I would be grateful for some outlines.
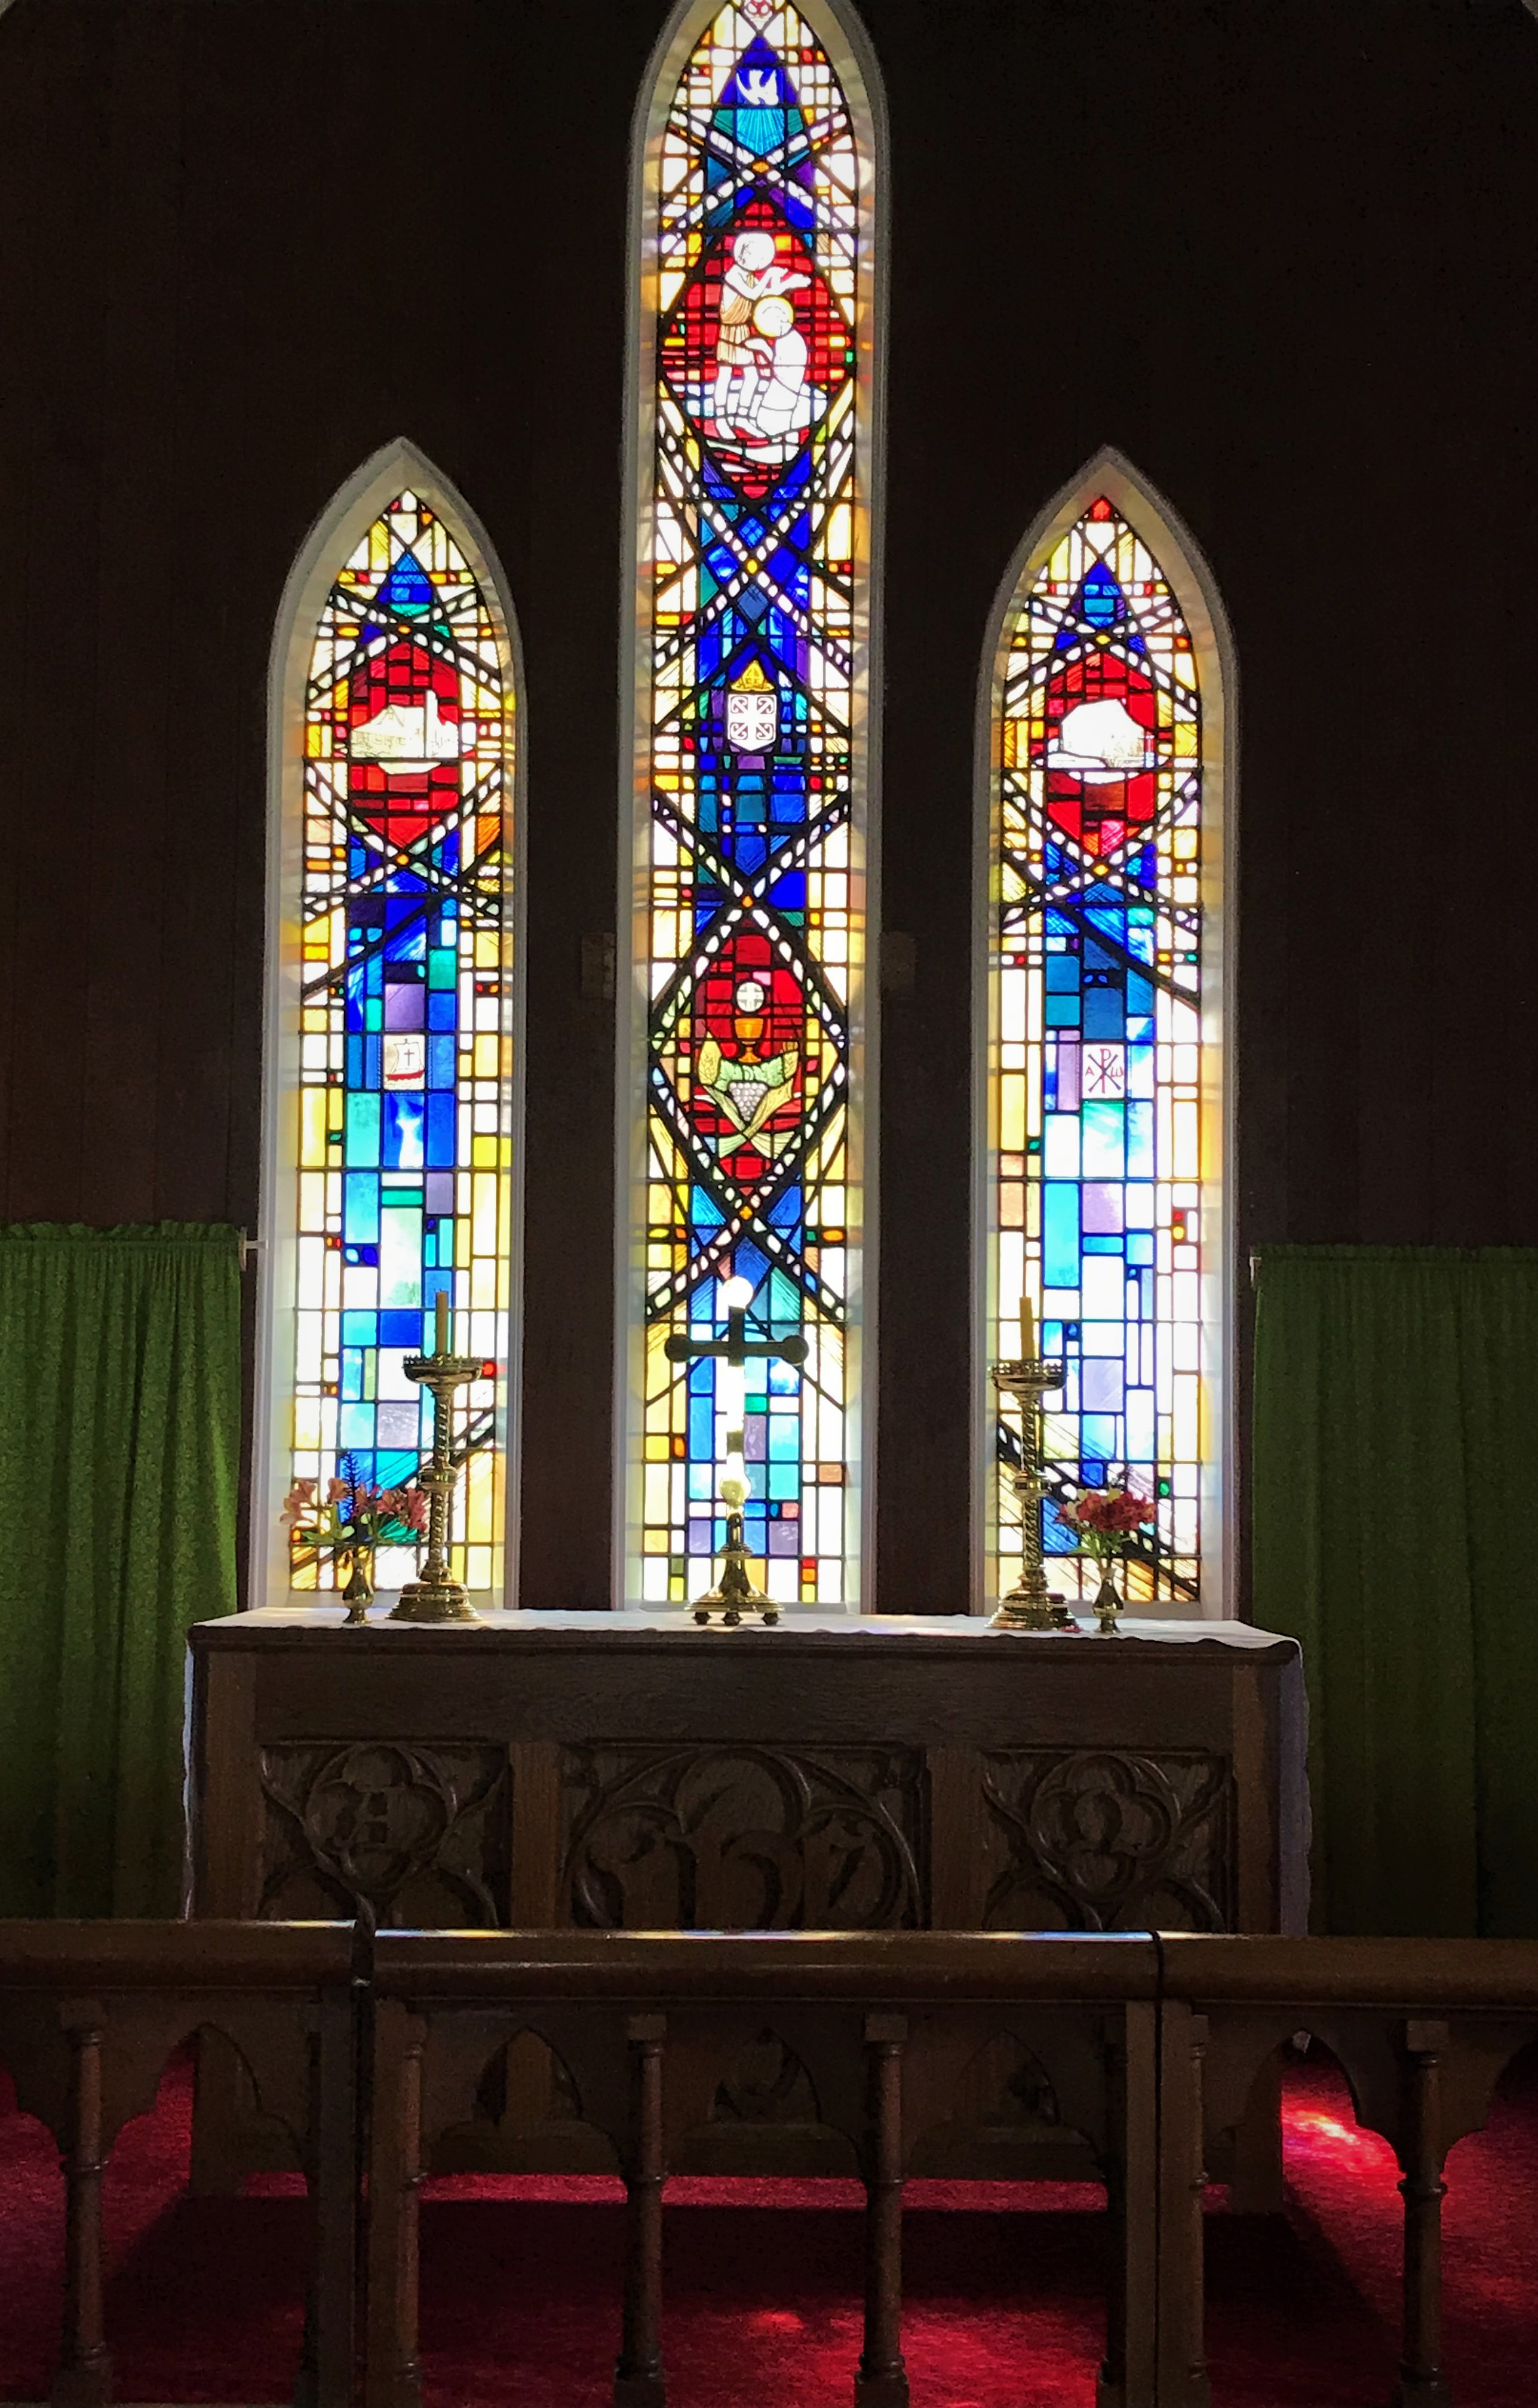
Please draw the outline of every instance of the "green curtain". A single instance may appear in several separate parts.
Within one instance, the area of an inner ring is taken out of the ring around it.
[[[0,1913],[10,1915],[160,1915],[178,1912],[182,1880],[181,1770],[186,1627],[233,1611],[240,1427],[240,1302],[237,1233],[232,1228],[167,1224],[107,1230],[45,1226],[0,1227]]]
[[[1538,1250],[1276,1247],[1261,1252],[1257,1284],[1252,1501],[1254,1619],[1302,1643],[1311,1711],[1315,1928],[1342,1933],[1538,1935]]]

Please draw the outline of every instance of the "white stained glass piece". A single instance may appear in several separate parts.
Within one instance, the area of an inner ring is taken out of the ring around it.
[[[429,689],[422,706],[387,705],[352,732],[348,751],[352,761],[386,763],[397,770],[418,769],[458,757],[460,738],[458,726],[441,720],[438,695]]]
[[[1152,764],[1148,731],[1133,719],[1122,699],[1114,698],[1083,702],[1066,710],[1060,722],[1057,739],[1047,751],[1048,765],[1069,770],[1092,783],[1121,780]]]
[[[1127,1068],[1125,1049],[1116,1045],[1093,1045],[1085,1047],[1083,1058],[1083,1093],[1085,1097],[1119,1098],[1127,1092]]]
[[[777,733],[778,714],[777,696],[772,693],[731,692],[726,699],[726,730],[728,742],[739,751],[762,754],[771,749]]]
[[[382,1074],[386,1088],[422,1086],[425,1073],[425,1039],[418,1034],[388,1035],[382,1040]]]

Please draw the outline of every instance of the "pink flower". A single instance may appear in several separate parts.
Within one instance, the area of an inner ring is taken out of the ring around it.
[[[420,1533],[425,1529],[427,1519],[427,1500],[424,1493],[402,1486],[381,1493],[378,1499],[378,1511],[381,1521],[392,1520],[403,1525],[410,1530]]]
[[[314,1502],[319,1483],[314,1479],[299,1479],[295,1482],[285,1500],[280,1518],[285,1522],[294,1524],[307,1517]]]
[[[326,1502],[335,1504],[349,1497],[352,1492],[352,1484],[347,1479],[333,1477],[328,1484]],[[313,1490],[314,1484],[310,1484]]]

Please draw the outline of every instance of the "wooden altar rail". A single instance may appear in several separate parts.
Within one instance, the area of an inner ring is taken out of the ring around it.
[[[1500,2071],[1538,2032],[1538,1943],[1244,1939],[1168,1935],[652,1935],[556,1932],[386,1932],[354,1951],[351,1926],[0,1924],[0,2059],[15,2075],[20,2104],[50,2127],[65,2163],[66,2274],[58,2408],[95,2408],[111,2391],[103,2304],[99,2177],[122,2124],[151,2105],[165,2062],[194,2031],[217,2031],[241,2055],[262,2110],[287,2126],[309,2177],[313,2236],[306,2342],[297,2399],[307,2408],[415,2408],[418,2186],[437,2140],[477,2114],[485,2071],[518,2034],[532,2031],[558,2052],[590,2127],[607,2136],[626,2190],[626,2258],[614,2393],[619,2408],[663,2408],[661,2248],[663,2185],[678,2137],[707,2117],[723,2068],[768,2025],[794,2050],[867,2192],[864,2345],[853,2383],[857,2408],[904,2408],[908,2393],[900,2346],[902,2186],[918,2143],[954,2115],[966,2067],[1000,2033],[1035,2057],[1052,2086],[1062,2125],[1084,2134],[1102,2172],[1114,2237],[1100,2408],[1207,2408],[1201,2264],[1202,2168],[1236,2131],[1294,2032],[1310,2031],[1341,2060],[1362,2124],[1390,2140],[1404,2173],[1404,2343],[1395,2408],[1452,2408],[1440,2359],[1440,2223],[1446,2152],[1483,2121]],[[369,2214],[365,2257],[354,2248],[365,2176]]]
[[[1157,2408],[1209,2408],[1203,2342],[1202,2169],[1243,2120],[1258,2086],[1272,2080],[1281,2049],[1301,2029],[1330,2048],[1347,2077],[1359,2124],[1387,2139],[1401,2165],[1403,2203],[1402,2341],[1392,2408],[1453,2408],[1453,2394],[1442,2363],[1441,2208],[1446,2156],[1459,2139],[1485,2124],[1496,2082],[1519,2049],[1538,2038],[1538,1943],[1520,1941],[1286,1939],[1181,1934],[1160,1938]]]
[[[1205,2163],[1236,2137],[1292,2035],[1306,2029],[1337,2055],[1363,2122],[1393,2144],[1404,2172],[1403,2352],[1393,2408],[1453,2408],[1441,2360],[1440,2205],[1447,2150],[1484,2121],[1500,2071],[1538,2031],[1538,1942],[884,1933],[867,1936],[381,1933],[378,1942],[366,2408],[416,2408],[417,2187],[437,2139],[471,2115],[484,2068],[519,2031],[533,2030],[561,2053],[587,2119],[609,2135],[626,2192],[627,2242],[615,2408],[664,2408],[660,2215],[670,2148],[702,2118],[731,2051],[769,2023],[808,2067],[824,2121],[844,2134],[867,2192],[865,2344],[854,2379],[855,2408],[907,2408],[900,2341],[902,2183],[917,2140],[945,2114],[963,2068],[992,2034],[1006,2033],[1030,2050],[1053,2086],[1061,2121],[1088,2139],[1106,2185],[1114,2242],[1098,2408],[1210,2408],[1203,2344],[1202,2213]]]
[[[1107,2186],[1114,2238],[1100,2408],[1147,2408],[1155,2390],[1157,1945],[1150,1935],[1017,1937],[970,1932],[847,1935],[385,1932],[376,1942],[366,2408],[418,2408],[418,2186],[440,2139],[471,2120],[484,2073],[511,2040],[531,2031],[555,2051],[569,2074],[585,2122],[607,2136],[626,2191],[626,2264],[613,2396],[617,2408],[666,2408],[661,2341],[662,2195],[669,2160],[683,2134],[703,2125],[731,2063],[769,2026],[807,2071],[822,2127],[841,2136],[866,2191],[864,2341],[853,2385],[855,2408],[907,2408],[908,2385],[900,2345],[902,2185],[914,2137],[947,2116],[966,2069],[997,2035],[1028,2048],[1050,2081],[1062,2122],[1088,2141]]]
[[[59,2149],[65,2172],[65,2277],[60,2355],[50,2397],[56,2408],[98,2408],[112,2399],[112,2372],[106,2323],[101,2193],[104,2168],[122,2126],[152,2107],[166,2063],[193,2034],[216,2031],[239,2054],[262,2111],[285,2128],[309,2181],[310,2242],[304,2349],[295,2397],[299,2408],[348,2408],[358,2385],[353,2317],[357,2288],[358,2098],[352,1926],[210,1922],[0,1922],[0,2062],[14,2077],[18,2106],[44,2123]]]

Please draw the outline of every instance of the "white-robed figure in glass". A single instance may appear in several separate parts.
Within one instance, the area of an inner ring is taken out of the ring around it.
[[[801,432],[812,420],[812,397],[807,386],[808,345],[797,325],[794,304],[778,294],[759,302],[753,314],[754,336],[749,347],[758,369],[758,378],[739,424],[750,441],[776,441]]]
[[[755,327],[755,311],[767,301],[808,281],[807,276],[778,265],[774,235],[753,228],[736,236],[731,246],[731,261],[723,275],[716,349],[717,371],[714,396],[714,415],[719,430],[726,435],[745,424],[753,398],[763,380],[764,335]]]

